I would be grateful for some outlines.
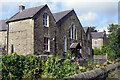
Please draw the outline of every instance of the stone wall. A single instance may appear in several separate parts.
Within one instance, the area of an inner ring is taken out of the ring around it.
[[[107,54],[105,55],[95,55],[94,54],[93,59],[107,59]]]
[[[27,19],[25,20],[24,20],[12,22],[9,23],[9,27],[8,42],[8,54],[11,54],[11,46],[13,43],[14,52],[15,52],[20,55],[25,55],[34,54],[34,35],[33,37],[34,33],[34,30],[33,32],[34,24],[33,26],[34,22],[32,19]]]
[[[6,52],[7,50],[7,31],[0,31],[0,55],[2,52],[2,48],[6,47],[5,48]]]
[[[114,71],[116,70],[114,69],[120,68],[120,63],[115,63],[117,64],[112,64],[105,67],[106,68],[103,68],[99,69],[101,68],[93,70],[82,73],[73,75],[73,76],[68,77],[68,78],[72,78],[77,79],[78,78],[82,80],[87,80],[85,79],[90,80],[95,80],[100,79],[101,80],[103,77],[105,79],[108,75],[109,74]],[[62,80],[64,80],[63,78]]]
[[[54,42],[55,36],[56,24],[52,14],[51,13],[48,7],[45,7],[45,8],[40,11],[42,12],[39,12],[37,17],[34,21],[34,26],[35,24],[34,29],[34,46],[35,54],[38,55],[43,55],[47,54],[52,55],[54,54],[55,56],[55,40]],[[44,37],[46,37],[50,39],[50,51],[46,52],[44,50]],[[49,27],[44,27],[43,22],[43,16],[44,12],[45,14],[46,12],[49,17]]]

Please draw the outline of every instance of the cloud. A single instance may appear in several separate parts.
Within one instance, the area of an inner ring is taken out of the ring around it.
[[[92,12],[88,12],[88,13],[80,16],[79,18],[81,22],[86,22],[88,24],[94,24],[98,22],[98,15],[97,14]]]
[[[75,0],[71,0],[67,2],[65,1],[66,2],[62,2],[62,6],[64,6],[64,8],[74,8],[78,13],[82,15],[82,14],[90,12],[94,12],[95,13],[104,15],[109,17],[110,16],[115,16],[117,13],[118,3],[116,2],[104,2],[106,1],[100,2],[88,2],[90,1],[86,2],[82,2]]]
[[[2,10],[2,14],[5,16],[2,18],[8,18],[10,17],[14,14],[19,10],[19,5],[21,5],[22,4],[26,6],[26,8],[34,7],[46,4],[48,4],[49,8],[50,8],[51,12],[59,12],[65,10],[72,9],[73,7],[75,11],[81,22],[82,24],[83,22],[83,26],[91,26],[93,25],[98,26],[97,29],[98,27],[101,31],[103,27],[104,28],[106,29],[106,26],[109,26],[107,25],[111,23],[115,23],[117,22],[118,8],[118,1],[120,0],[33,0],[35,1],[31,0],[10,0],[12,1],[6,0],[0,0],[0,4],[1,2],[3,9],[4,7],[3,11],[1,8],[0,11]],[[0,14],[1,15],[1,12]],[[1,20],[1,17],[0,18]],[[117,18],[114,18],[115,17]]]

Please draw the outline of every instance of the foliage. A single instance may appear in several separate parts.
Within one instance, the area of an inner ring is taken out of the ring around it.
[[[18,55],[15,53],[11,54],[13,55],[3,55],[2,58],[2,70],[3,74],[2,75],[2,79],[20,79],[32,76],[38,78],[36,77],[40,76],[40,71],[39,73],[40,69],[40,65],[36,57],[34,56],[26,56]]]
[[[107,53],[108,59],[113,60],[114,60],[120,57],[120,27],[116,24],[117,25],[111,24],[110,26],[109,24],[108,30],[110,31],[107,31],[111,34],[108,35],[108,44],[107,44],[101,47],[103,48],[101,50],[95,49],[94,52],[95,56],[96,55],[100,54],[103,55]]]
[[[105,55],[105,51],[104,53],[103,50],[97,49],[92,50],[94,51],[94,55]]]
[[[64,62],[60,62],[59,59],[59,57],[53,57],[51,58],[47,57],[47,59],[48,60],[40,62],[43,64],[40,64],[39,59],[38,61],[37,57],[33,56],[26,56],[18,55],[15,53],[11,54],[13,55],[3,55],[2,58],[2,67],[3,65],[2,69],[3,73],[2,79],[4,80],[4,79],[6,80],[13,79],[17,80],[25,78],[25,79],[29,79],[42,78],[40,77],[45,78],[65,78],[69,76],[83,72],[84,72],[94,69],[100,68],[109,64],[110,64],[114,63],[110,61],[105,62],[107,63],[103,65],[101,64],[99,64],[95,65],[97,64],[92,65],[94,64],[89,64],[88,67],[83,67],[78,65],[80,64],[77,62],[71,63],[71,59],[69,59],[69,56]]]
[[[75,63],[77,64],[73,63],[74,64],[69,63],[72,61],[70,59],[66,59],[65,61],[60,63],[58,60],[60,58],[56,57],[53,58],[53,56],[51,59],[47,57],[47,61],[43,62],[45,61],[42,61],[42,69],[43,71],[42,78],[61,78],[68,77],[68,76],[76,74],[81,72],[85,72],[87,69],[84,67],[80,67],[79,64]]]
[[[118,25],[116,24],[117,25],[112,24],[110,25],[109,25],[108,29],[110,33],[108,36],[108,39],[109,43],[108,41],[109,44],[104,46],[105,50],[104,48],[104,53],[105,51],[108,55],[108,58],[111,59],[116,59],[120,57],[120,45],[119,41],[120,43],[119,36],[120,38],[120,34],[119,30],[120,32],[119,28],[120,29]]]

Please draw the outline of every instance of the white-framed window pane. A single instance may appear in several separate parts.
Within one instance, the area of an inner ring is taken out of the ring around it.
[[[44,51],[50,51],[50,39],[45,37],[44,40]]]
[[[50,39],[48,39],[48,51],[50,51]]]
[[[73,35],[74,31],[73,33],[74,29],[73,31],[74,27],[73,28],[74,25],[72,23],[72,38],[73,40]]]
[[[64,45],[64,52],[67,52],[67,40],[68,39],[64,38],[63,47]]]
[[[44,12],[43,17],[43,26],[45,27],[49,27],[49,17],[46,12],[45,14]]]
[[[80,46],[82,47],[82,42],[80,42]],[[80,53],[82,53],[82,49],[80,49]]]
[[[94,44],[97,45],[97,40],[94,40]]]
[[[77,31],[75,27],[75,40],[77,40]]]

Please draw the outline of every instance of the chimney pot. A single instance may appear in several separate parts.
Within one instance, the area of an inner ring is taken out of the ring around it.
[[[25,6],[21,5],[19,7],[19,11],[22,12],[25,8]]]

